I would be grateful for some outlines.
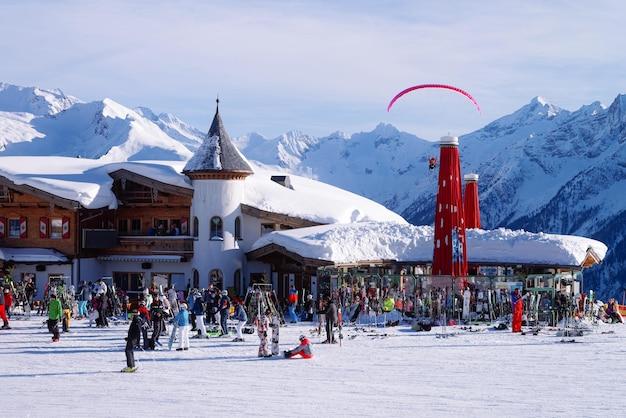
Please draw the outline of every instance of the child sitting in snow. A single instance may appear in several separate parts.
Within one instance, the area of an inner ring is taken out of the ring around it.
[[[296,356],[300,356],[305,359],[309,359],[313,357],[313,356],[309,341],[304,335],[300,335],[299,339],[300,343],[297,347],[291,350],[283,351],[285,358],[291,358]]]

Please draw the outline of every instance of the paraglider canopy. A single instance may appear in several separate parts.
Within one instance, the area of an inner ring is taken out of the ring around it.
[[[416,90],[425,89],[446,89],[460,94],[464,96],[472,102],[480,113],[480,107],[478,103],[471,94],[457,87],[451,85],[441,84],[421,84],[419,85],[413,86],[403,90],[393,97],[393,98],[388,105],[387,109],[388,113],[392,107],[397,100],[401,97],[408,93]]]

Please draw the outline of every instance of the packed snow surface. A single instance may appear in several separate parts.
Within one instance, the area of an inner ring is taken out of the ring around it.
[[[123,169],[168,184],[191,189],[191,181],[181,172],[185,163],[181,161],[154,161],[108,162],[101,160],[64,157],[0,157],[0,174],[19,185],[26,184],[63,198],[79,202],[82,206],[92,209],[104,207],[116,208],[117,200],[111,189],[113,180],[108,174]],[[317,181],[293,175],[289,175],[293,189],[287,188],[271,180],[271,175],[286,175],[283,173],[254,167],[255,173],[245,180],[245,198],[244,203],[259,209],[301,218],[321,223],[371,221],[385,221],[406,222],[403,218],[379,204],[363,197]]]
[[[327,225],[284,231],[278,231],[262,236],[252,245],[252,250],[271,244],[277,244],[304,257],[324,260],[340,263],[386,259],[401,261],[431,261],[433,252],[433,229],[429,226],[418,226],[388,222],[364,222],[356,224],[343,224]],[[502,228],[494,230],[467,229],[467,244],[468,258],[470,262],[495,262],[573,266],[581,265],[590,247],[601,261],[606,255],[607,247],[601,242],[583,237],[529,232],[521,230],[515,231]]]
[[[257,359],[258,336],[247,334],[245,343],[233,343],[229,337],[204,340],[192,339],[190,351],[135,352],[139,370],[133,374],[119,373],[125,365],[124,349],[127,326],[123,325],[104,329],[87,328],[86,321],[75,321],[69,334],[61,334],[61,342],[52,344],[40,317],[27,321],[12,321],[12,331],[0,330],[0,374],[3,415],[9,417],[87,416],[94,417],[128,416],[129,412],[152,417],[205,416],[311,416],[320,417],[353,416],[399,417],[436,416],[490,417],[495,416],[548,417],[597,416],[610,417],[623,416],[626,405],[624,376],[626,364],[623,360],[626,329],[623,325],[605,325],[571,343],[562,343],[555,330],[544,330],[538,335],[522,335],[476,327],[480,332],[471,332],[455,327],[447,327],[448,338],[436,338],[443,330],[436,327],[430,332],[415,333],[405,327],[368,329],[364,332],[345,327],[343,346],[320,344],[321,338],[310,333],[311,323],[281,328],[280,350],[295,347],[299,333],[311,336],[314,358],[310,360]]]

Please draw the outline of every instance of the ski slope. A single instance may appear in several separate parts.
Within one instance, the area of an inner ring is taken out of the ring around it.
[[[257,335],[246,335],[246,343],[232,343],[229,337],[192,341],[188,352],[162,351],[136,353],[139,369],[136,374],[123,374],[118,371],[125,366],[124,347],[125,326],[103,329],[87,328],[84,321],[75,321],[70,334],[62,334],[60,343],[51,344],[41,318],[12,322],[13,330],[0,332],[0,380],[3,417],[87,416],[92,417],[140,415],[154,417],[195,416],[390,416],[394,417],[423,416],[624,416],[626,408],[624,375],[626,371],[625,355],[626,326],[605,324],[592,334],[576,338],[576,343],[562,343],[554,331],[543,331],[539,336],[512,334],[506,331],[469,332],[455,327],[448,327],[449,338],[437,338],[438,327],[427,333],[415,333],[404,327],[359,332],[346,327],[343,347],[319,344],[319,336],[312,337],[315,359],[309,360],[257,359]],[[310,324],[281,328],[281,350],[293,347],[300,332],[309,335]]]

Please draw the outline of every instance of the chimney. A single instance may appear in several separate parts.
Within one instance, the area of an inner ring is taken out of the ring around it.
[[[464,206],[465,224],[466,228],[481,228],[480,217],[480,210],[478,192],[478,183],[479,175],[475,173],[472,173],[464,175],[465,186],[464,197]]]
[[[451,136],[443,136],[440,141],[439,175],[435,211],[434,240],[434,247],[432,271],[432,275],[447,275],[457,277],[467,276],[468,266],[466,256],[466,241],[464,217],[464,211],[461,192],[461,177],[458,138]]]

